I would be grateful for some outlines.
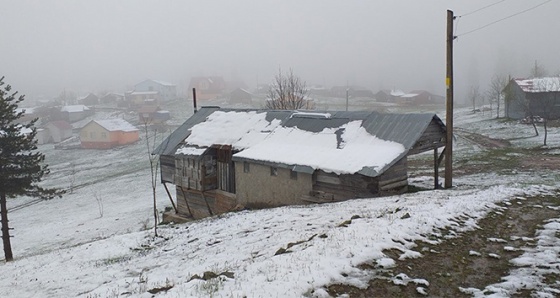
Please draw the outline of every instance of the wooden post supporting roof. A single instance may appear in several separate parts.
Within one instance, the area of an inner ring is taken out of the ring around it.
[[[176,205],[174,202],[172,197],[165,182],[163,182],[164,187],[166,191],[171,202],[173,208],[176,214],[178,211]]]
[[[434,189],[438,189],[439,187],[439,174],[438,167],[439,169],[438,156],[438,149],[436,146],[434,149]]]

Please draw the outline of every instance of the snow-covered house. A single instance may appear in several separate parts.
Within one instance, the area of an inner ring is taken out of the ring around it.
[[[60,116],[58,120],[64,120],[70,122],[75,122],[84,119],[89,116],[93,115],[93,111],[91,109],[84,105],[69,105],[65,106],[60,107]]]
[[[47,142],[49,143],[53,142],[58,143],[72,136],[72,130],[73,128],[71,124],[65,121],[61,120],[53,121],[48,123],[44,126],[44,130],[48,131],[48,137]]]
[[[125,93],[125,100],[132,106],[136,106],[136,107],[140,106],[149,105],[158,105],[162,100],[161,94],[157,91],[131,91]]]
[[[107,149],[134,143],[139,140],[139,131],[136,127],[124,120],[116,118],[118,119],[96,120],[92,120],[81,129],[80,136],[81,147],[91,149]]]
[[[91,106],[99,104],[99,97],[96,95],[92,93],[90,93],[86,95],[79,98],[78,97],[78,102],[81,104],[88,106]]]
[[[232,104],[251,104],[252,102],[252,97],[251,93],[246,90],[241,88],[237,88],[230,93],[229,99],[229,103]]]
[[[560,119],[560,77],[546,77],[544,78],[522,79],[512,79],[504,89],[505,99],[505,109],[506,117],[514,119],[521,119],[530,116],[540,116],[549,119]]]
[[[167,82],[155,80],[148,79],[138,83],[134,87],[134,92],[145,92],[154,91],[158,93],[161,100],[166,101],[173,100],[177,98],[177,94],[176,85]]]
[[[139,123],[144,124],[152,125],[153,124],[161,124],[165,122],[170,119],[170,115],[169,111],[163,110],[158,106],[144,105],[146,106],[142,106],[137,110],[139,118]]]
[[[375,112],[341,112],[319,113],[246,109],[240,110],[203,107],[170,135],[154,152],[160,155],[162,184],[170,183],[176,186],[177,214],[198,218],[230,211],[237,207],[257,208],[318,202],[329,202],[399,193],[407,190],[407,156],[441,147],[445,145],[445,126],[436,114],[383,114]]]
[[[114,93],[115,92],[110,92],[106,94],[99,98],[100,103],[105,104],[107,104],[112,105],[110,104],[116,105],[120,105],[123,101],[124,103],[124,94]]]
[[[388,90],[384,89],[379,91],[374,95],[375,100],[379,102],[396,102],[399,97],[406,94],[406,93],[401,90]]]
[[[36,112],[36,108],[17,108],[16,111],[16,113],[23,113],[21,117],[18,119],[17,120],[18,123],[26,123],[36,118],[38,118],[38,114]]]

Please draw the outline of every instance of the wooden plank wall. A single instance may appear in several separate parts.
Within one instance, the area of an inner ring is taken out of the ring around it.
[[[174,183],[175,181],[175,160],[174,156],[162,155],[160,157],[160,166],[161,180],[162,184],[163,182]]]
[[[205,190],[203,191],[215,189],[217,185],[216,176],[216,169],[215,160],[210,156],[204,156],[202,159],[184,158],[179,157],[175,159],[175,171],[173,183],[186,189]]]
[[[237,205],[237,201],[235,195],[233,194],[217,190],[208,191],[203,193],[199,191],[184,189],[178,186],[176,187],[177,197],[177,205],[178,213],[185,216],[190,216],[196,219],[202,218],[227,212],[234,210]]]
[[[427,151],[432,150],[436,147],[440,147],[445,146],[445,133],[440,125],[434,120],[432,120],[429,125],[410,151],[409,151],[408,155],[412,155]]]
[[[396,163],[385,172],[379,176],[378,189],[379,187],[379,195],[383,196],[388,195],[403,193],[407,191],[408,187],[408,175],[407,158],[405,157]]]
[[[326,200],[330,199],[333,201],[339,201],[361,197],[371,197],[377,195],[377,178],[367,177],[358,174],[350,175],[338,175],[321,171],[317,171],[315,175],[314,183],[311,195],[321,197]]]
[[[318,198],[322,201],[340,201],[355,198],[373,197],[406,192],[408,184],[407,167],[407,161],[405,156],[379,177],[369,177],[358,174],[350,175],[338,175],[321,171],[317,171],[314,176],[314,182],[313,189],[310,196]]]

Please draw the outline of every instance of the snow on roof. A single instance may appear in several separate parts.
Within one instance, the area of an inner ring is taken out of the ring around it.
[[[35,109],[36,108],[17,108],[16,111],[16,113],[18,113],[22,112],[27,115],[33,114]]]
[[[26,135],[32,133],[32,129],[31,128],[21,127],[21,129],[20,130],[22,134]]]
[[[331,114],[329,113],[308,112],[305,112],[297,111],[290,116],[290,118],[297,117],[295,118],[302,117],[323,118],[331,118]]]
[[[176,86],[173,84],[168,82],[157,80],[152,80],[152,81],[164,86]]]
[[[129,94],[134,95],[155,95],[160,93],[157,91],[134,91]]]
[[[96,120],[92,120],[101,126],[109,131],[120,131],[127,132],[138,131],[138,129],[134,126],[128,122],[122,119],[117,118],[117,119]]]
[[[515,81],[521,88],[525,92],[535,93],[542,92],[560,92],[560,77],[543,77],[545,78],[523,79],[515,79]]]
[[[261,141],[275,128],[280,124],[280,120],[272,120],[270,123],[266,118],[266,112],[246,111],[233,111],[229,112],[217,111],[209,115],[205,121],[194,126],[190,129],[191,133],[184,142],[188,144],[204,147],[209,147],[213,145],[232,145],[233,149],[238,150],[244,149]]]
[[[401,96],[406,94],[401,90],[391,90],[390,95],[394,96],[398,96],[396,97]]]
[[[179,154],[193,156],[199,156],[205,153],[208,148],[200,148],[189,146],[184,146],[186,147],[181,147],[177,149],[176,154]]]
[[[333,112],[330,118],[310,116],[298,117],[290,117],[297,111],[247,110],[221,109],[217,107],[204,107],[188,119],[167,138],[156,150],[156,154],[165,155],[176,154],[177,148],[190,146],[201,147],[209,147],[215,145],[232,145],[234,151],[243,151],[232,156],[237,160],[258,160],[264,163],[275,163],[283,167],[293,167],[310,169],[319,167],[338,173],[348,173],[358,168],[357,160],[361,159],[361,168],[356,172],[366,176],[376,177],[407,154],[413,147],[433,120],[445,131],[445,126],[435,114],[383,114],[375,112]],[[346,155],[344,161],[321,164],[317,161],[319,157],[313,155],[319,152],[335,159],[339,159],[341,155]],[[327,148],[314,148],[313,143],[325,142]],[[308,157],[288,159],[303,154]],[[314,154],[305,152],[303,150],[314,150]],[[356,135],[361,135],[362,140],[352,137]],[[373,161],[372,155],[378,159]],[[348,163],[345,167],[343,163]]]
[[[91,95],[95,96],[95,94],[94,94],[90,92],[91,93],[89,93],[85,95],[80,96],[76,99],[81,100],[85,99]]]
[[[408,94],[404,94],[399,97],[406,98],[410,98],[418,96],[419,95],[414,93],[410,93]]]
[[[405,151],[404,145],[395,142],[383,140],[371,135],[361,125],[363,120],[356,120],[336,128],[326,128],[318,133],[302,130],[295,127],[278,127],[263,141],[233,156],[237,157],[291,165],[309,166],[314,169],[318,169],[339,174],[353,174],[365,167],[371,167],[378,170],[394,160]]]
[[[55,120],[57,121],[52,121],[46,124],[48,125],[52,125],[58,128],[59,129],[69,129],[71,130],[73,128],[71,124],[65,121],[61,120]]]
[[[79,112],[88,111],[90,110],[87,106],[83,105],[67,105],[69,106],[65,106],[61,107],[61,111],[64,112],[70,112],[68,113]]]

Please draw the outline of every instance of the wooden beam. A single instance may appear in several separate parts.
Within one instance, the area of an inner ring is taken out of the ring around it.
[[[190,208],[187,197],[182,187],[180,185],[179,188],[180,188],[183,195],[183,197],[185,201],[188,211],[191,217],[195,217],[194,216]]]
[[[441,163],[445,156],[446,148],[444,148],[441,154],[437,160],[437,165],[438,167],[442,164]]]
[[[432,150],[434,150],[434,189],[438,189],[439,187],[439,174],[438,167],[439,169],[438,156],[438,148],[436,147]]]
[[[382,191],[386,191],[402,187],[408,185],[408,180],[406,179],[404,180],[398,181],[390,184],[384,185],[386,186],[381,186],[380,189]]]
[[[165,189],[167,193],[172,205],[175,212],[176,214],[177,212],[178,211],[175,203],[174,202],[169,190],[168,191],[168,186],[167,188],[166,183],[163,183]]]

